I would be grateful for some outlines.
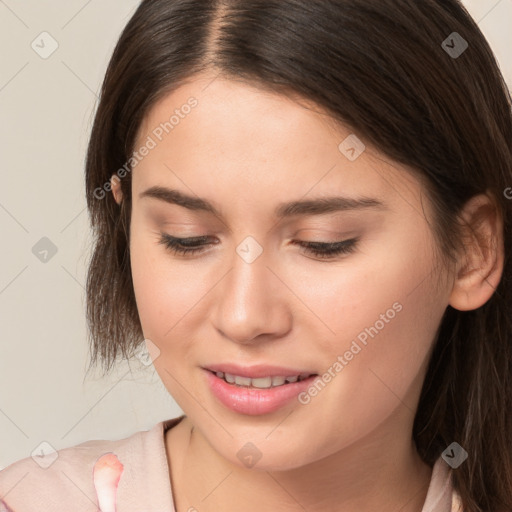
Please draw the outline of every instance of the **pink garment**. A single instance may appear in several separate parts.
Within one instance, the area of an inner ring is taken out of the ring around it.
[[[47,469],[43,469],[30,457],[15,462],[0,472],[0,497],[9,508],[3,509],[0,501],[0,512],[4,510],[15,512],[98,512],[99,508],[96,488],[107,488],[106,495],[111,496],[109,489],[115,494],[117,510],[121,512],[175,512],[171,487],[169,469],[164,441],[164,432],[174,426],[186,416],[182,416],[160,422],[148,431],[139,431],[124,439],[114,441],[104,440],[92,440],[58,451],[58,457]],[[434,465],[432,477],[422,512],[459,512],[459,499],[451,486],[451,469],[440,456]]]

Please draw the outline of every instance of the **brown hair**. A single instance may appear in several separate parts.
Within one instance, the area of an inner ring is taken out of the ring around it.
[[[412,168],[423,181],[434,212],[433,230],[446,261],[453,261],[457,250],[463,246],[458,214],[469,199],[482,192],[491,195],[504,222],[505,258],[502,278],[491,299],[474,311],[459,311],[448,306],[439,328],[414,421],[413,434],[419,454],[430,467],[451,442],[457,441],[470,455],[453,474],[453,483],[467,512],[494,512],[502,507],[512,511],[512,260],[512,202],[505,194],[512,185],[512,133],[511,98],[492,51],[474,20],[457,0],[143,0],[121,35],[105,75],[85,163],[87,202],[95,240],[87,281],[87,313],[92,351],[91,364],[101,360],[107,373],[120,354],[128,359],[143,340],[130,273],[129,230],[131,207],[131,171],[121,181],[123,201],[120,209],[104,184],[129,161],[140,125],[153,104],[198,73],[208,70],[283,94],[294,93],[311,100],[393,160]],[[469,44],[461,55],[452,54],[454,31]]]

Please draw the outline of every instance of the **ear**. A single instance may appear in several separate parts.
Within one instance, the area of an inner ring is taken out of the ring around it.
[[[461,215],[464,226],[463,251],[457,264],[455,277],[449,303],[454,308],[461,311],[465,311],[477,309],[488,301],[495,291],[500,281],[503,271],[504,259],[503,221],[497,206],[487,194],[480,194],[470,199],[465,205]]]
[[[120,204],[122,200],[121,181],[119,177],[115,174],[114,173],[111,177],[110,182],[111,189],[115,200],[118,204]]]

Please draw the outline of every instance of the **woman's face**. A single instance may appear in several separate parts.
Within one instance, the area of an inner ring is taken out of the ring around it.
[[[208,77],[185,84],[158,103],[145,119],[136,144],[138,162],[134,168],[130,250],[134,287],[141,324],[157,371],[167,389],[207,442],[224,457],[240,467],[248,456],[257,459],[259,468],[288,469],[305,465],[359,442],[394,443],[397,435],[410,436],[416,407],[436,330],[449,300],[450,287],[441,285],[440,268],[436,265],[434,240],[424,215],[431,215],[420,184],[404,168],[384,162],[383,157],[324,116],[284,96],[267,94],[242,83]],[[226,383],[208,370],[230,364],[231,373],[261,377],[259,381],[237,381],[265,387],[273,381],[265,376],[317,374],[306,382],[284,384],[273,389],[249,389]],[[196,253],[175,254],[161,242],[163,234],[180,238],[206,237]],[[339,254],[322,258],[298,242],[334,243],[356,239]],[[145,193],[153,187],[167,188],[189,198],[189,206],[171,201],[178,196],[168,193],[168,201]]]

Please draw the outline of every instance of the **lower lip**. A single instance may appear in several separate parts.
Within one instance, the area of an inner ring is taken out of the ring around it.
[[[205,370],[209,386],[212,392],[219,400],[223,405],[236,412],[248,415],[259,415],[271,413],[279,409],[291,401],[310,386],[318,375],[312,376],[304,380],[272,388],[263,389],[243,387],[227,383],[223,378],[219,378],[209,370]]]

